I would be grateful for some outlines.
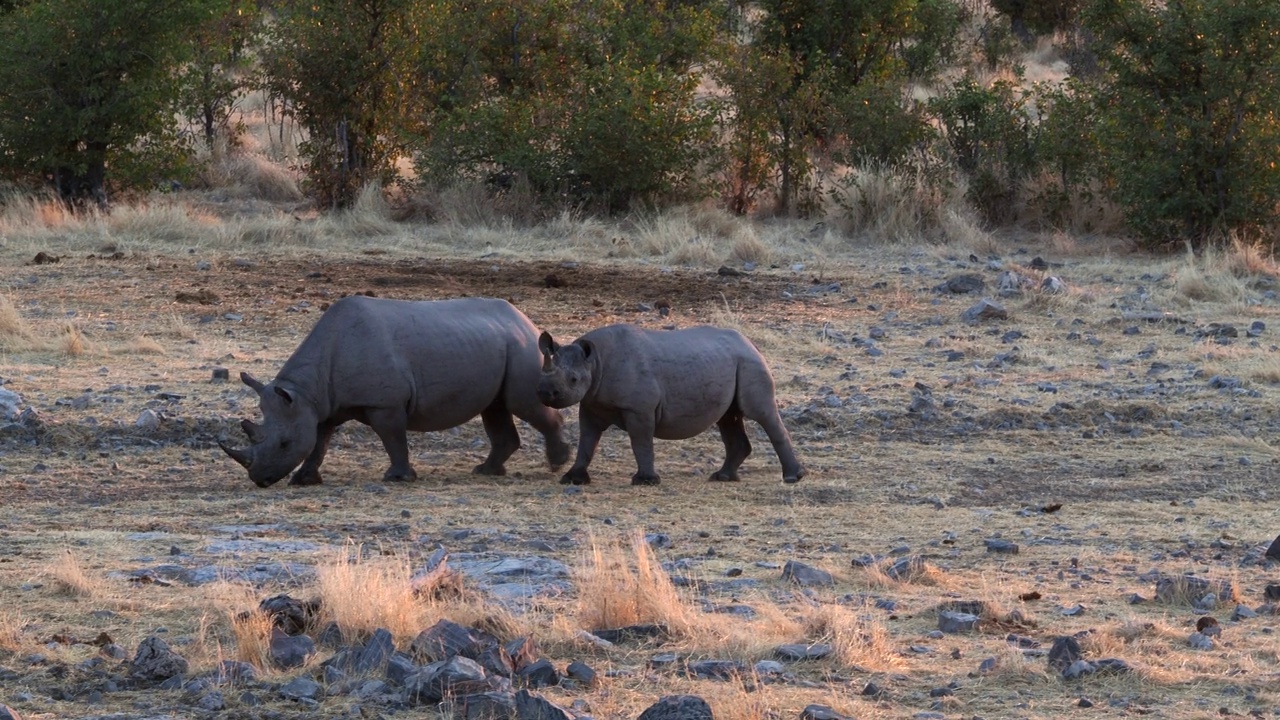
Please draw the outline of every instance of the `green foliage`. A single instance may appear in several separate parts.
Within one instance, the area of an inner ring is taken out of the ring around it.
[[[521,2],[443,2],[433,5],[432,26],[438,29],[429,39],[417,74],[434,109],[421,128],[417,161],[422,174],[438,182],[469,177],[504,183],[521,176],[542,196],[575,203],[588,202],[616,211],[632,204],[698,194],[697,172],[710,147],[714,107],[695,99],[698,77],[693,62],[708,57],[717,26],[713,4],[649,1],[598,0],[574,3],[525,0]]]
[[[1095,0],[1088,9],[1084,20],[1097,36],[1096,49],[1104,74],[1097,92],[1101,122],[1099,132],[1105,168],[1130,225],[1151,244],[1160,245],[1181,240],[1200,240],[1229,231],[1254,229],[1273,219],[1280,196],[1280,171],[1275,160],[1280,151],[1280,125],[1275,114],[1280,105],[1280,4],[1267,0],[1172,0],[1157,5],[1139,0]]]
[[[0,16],[0,147],[0,172],[17,181],[48,180],[68,204],[106,206],[108,166],[117,185],[141,184],[180,172],[186,153],[172,127],[177,89],[175,70],[191,53],[187,37],[215,14],[219,0],[32,0]]]
[[[277,19],[269,25],[263,59],[264,85],[283,101],[309,135],[299,148],[307,163],[308,190],[323,206],[348,207],[368,182],[392,183],[397,177],[394,161],[405,152],[404,130],[420,97],[412,82],[421,40],[423,3],[412,0],[289,0],[277,3]]]
[[[999,81],[986,88],[969,75],[929,102],[930,109],[939,122],[953,161],[969,182],[968,197],[989,222],[1002,223],[1010,220],[1024,180],[1038,170],[1037,141],[1037,126],[1028,114],[1027,94],[1006,81]]]
[[[898,161],[927,133],[922,116],[905,99],[904,85],[910,80],[928,78],[952,56],[964,13],[960,4],[951,0],[764,0],[754,38],[752,68],[761,67],[760,74],[729,69],[720,78],[736,98],[763,98],[771,112],[769,117],[737,103],[730,145],[743,144],[743,149],[730,149],[730,157],[739,162],[750,156],[764,134],[774,137],[768,160],[777,169],[779,210],[791,210],[810,179],[815,153],[827,154],[834,160],[848,162],[865,160]]]
[[[991,0],[992,7],[1010,18],[1016,31],[1026,30],[1036,35],[1044,35],[1069,28],[1074,25],[1080,14],[1084,0]]]
[[[1060,84],[1044,84],[1035,87],[1032,93],[1041,118],[1036,134],[1038,163],[1047,181],[1033,202],[1040,206],[1050,223],[1057,225],[1066,222],[1066,213],[1074,200],[1090,204],[1094,201],[1094,191],[1100,179],[1100,149],[1097,128],[1099,122],[1097,108],[1089,87],[1074,79]]]
[[[246,47],[258,31],[259,15],[256,3],[252,0],[224,0],[217,15],[189,36],[193,52],[180,77],[181,91],[179,102],[184,117],[198,125],[208,149],[213,150],[218,131],[227,131],[237,98],[249,85],[249,73],[244,55]]]

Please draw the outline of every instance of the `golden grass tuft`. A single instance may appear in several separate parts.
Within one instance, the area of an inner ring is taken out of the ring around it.
[[[139,335],[130,339],[118,348],[118,351],[126,354],[145,355],[163,355],[167,354],[165,348],[157,341],[144,335]]]
[[[233,153],[221,160],[210,162],[199,176],[199,185],[220,190],[232,198],[263,200],[269,202],[299,202],[304,199],[296,177],[288,168],[259,153]]]
[[[229,618],[232,637],[235,647],[235,659],[249,664],[260,670],[269,670],[273,667],[271,661],[270,644],[273,627],[273,621],[270,615],[257,609],[248,611],[231,613]]]
[[[99,595],[102,589],[102,581],[91,576],[84,570],[74,552],[69,549],[64,549],[59,555],[58,559],[48,568],[47,573],[51,579],[57,592],[66,596],[87,598]]]
[[[827,210],[838,232],[858,245],[904,244],[923,242],[941,242],[977,247],[991,242],[964,201],[963,183],[942,183],[932,180],[923,169],[905,169],[877,163],[870,163],[855,167],[833,193],[839,204]]]
[[[697,634],[696,613],[683,599],[653,554],[641,531],[635,531],[628,540],[618,538],[608,543],[592,535],[589,552],[575,572],[579,597],[576,614],[579,626],[587,631],[647,623],[663,624],[676,637],[690,637]]]
[[[17,652],[23,648],[23,629],[27,623],[20,611],[8,611],[0,615],[0,651]]]
[[[15,351],[28,349],[32,345],[33,334],[8,295],[0,294],[0,350]]]
[[[333,553],[317,565],[317,584],[323,620],[337,623],[344,633],[365,636],[380,628],[385,628],[398,639],[411,638],[426,626],[428,604],[416,593],[412,580],[412,569],[407,559],[399,554],[365,556],[360,545],[351,545]]]
[[[64,327],[57,343],[60,352],[70,357],[77,357],[82,356],[90,351],[90,344],[78,327],[69,324]]]
[[[842,665],[877,672],[884,672],[906,667],[906,662],[895,648],[895,644],[887,628],[879,621],[871,606],[850,606],[823,604],[814,609],[804,620],[805,634],[812,642],[824,642],[832,645],[834,655]]]

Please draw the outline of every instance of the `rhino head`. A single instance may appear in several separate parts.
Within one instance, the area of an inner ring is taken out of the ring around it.
[[[251,480],[260,487],[267,487],[284,478],[310,454],[316,441],[318,420],[314,409],[294,391],[275,383],[263,384],[248,373],[241,373],[241,381],[258,393],[264,421],[261,426],[246,419],[240,424],[252,444],[248,448],[238,449],[219,443],[224,452],[247,470]]]
[[[590,341],[579,340],[569,345],[564,346],[557,344],[549,333],[543,332],[539,339],[539,348],[543,355],[542,374],[535,393],[543,404],[556,409],[563,409],[579,403],[587,393],[592,384],[594,367],[594,347]]]

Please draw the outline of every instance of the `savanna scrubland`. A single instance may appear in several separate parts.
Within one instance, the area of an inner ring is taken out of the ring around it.
[[[59,76],[45,77],[39,102],[0,92],[6,194],[0,214],[0,370],[5,414],[0,446],[0,700],[27,717],[424,717],[468,711],[416,700],[382,671],[338,676],[323,663],[382,629],[419,664],[414,638],[443,618],[510,640],[531,636],[559,672],[582,660],[600,675],[532,690],[578,716],[633,718],[663,695],[697,694],[727,720],[795,717],[815,703],[851,717],[1060,717],[1105,712],[1175,717],[1276,712],[1280,659],[1274,612],[1280,573],[1264,553],[1280,528],[1275,492],[1278,359],[1273,177],[1275,52],[1265,3],[966,3],[888,1],[862,4],[529,4],[377,3],[170,4],[147,18],[172,57],[128,103],[97,108],[98,128],[134,114],[162,120],[102,139],[57,134]],[[628,486],[634,466],[624,432],[606,433],[588,487],[563,489],[529,427],[504,479],[469,475],[486,450],[480,423],[410,438],[419,483],[383,485],[384,451],[368,429],[346,425],[335,438],[322,487],[257,489],[218,448],[257,407],[238,372],[270,377],[333,300],[355,293],[422,299],[477,295],[507,298],[559,338],[617,321],[662,327],[709,323],[742,329],[772,363],[782,413],[810,475],[785,487],[762,432],[737,484],[705,482],[723,453],[716,435],[657,445],[661,487]],[[158,636],[187,662],[177,681],[143,672],[137,650]],[[3,44],[22,57],[82,19],[71,12]],[[1046,657],[1055,640],[1071,635],[1088,665],[1069,678]],[[259,605],[279,592],[314,604],[299,628]],[[286,669],[273,625],[316,640],[316,650]],[[77,70],[71,87],[91,87],[83,36],[47,67]],[[581,633],[647,623],[666,632],[605,645]],[[48,19],[52,2],[0,3],[4,24]],[[830,646],[820,660],[782,659],[779,646]],[[943,610],[976,614],[975,628],[939,627]],[[984,296],[1004,307],[1004,317],[965,319]],[[100,35],[121,49],[147,22]],[[821,571],[803,584],[783,572],[792,560]],[[319,690],[298,699],[300,677]]]

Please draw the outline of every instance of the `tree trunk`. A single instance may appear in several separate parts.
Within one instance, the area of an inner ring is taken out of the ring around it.
[[[49,179],[60,199],[73,212],[95,209],[105,211],[109,209],[108,197],[105,187],[105,165],[106,147],[104,143],[89,143],[84,153],[85,161],[83,168],[75,168],[65,165],[54,168],[49,174]]]

